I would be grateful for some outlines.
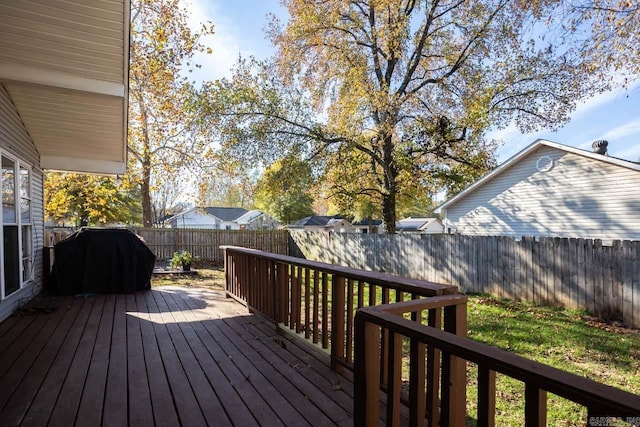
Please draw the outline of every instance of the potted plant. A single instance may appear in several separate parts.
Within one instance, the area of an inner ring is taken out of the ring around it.
[[[192,256],[191,253],[185,250],[179,250],[181,251],[174,252],[173,256],[170,262],[170,266],[176,269],[181,266],[183,271],[190,271],[191,264],[192,260]]]

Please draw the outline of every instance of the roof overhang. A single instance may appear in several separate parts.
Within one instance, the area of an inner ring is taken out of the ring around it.
[[[40,166],[44,169],[104,174],[122,174],[126,171],[127,149],[127,114],[130,0],[113,0],[108,2],[52,0],[32,2],[18,2],[11,0],[0,0],[0,83],[6,88],[40,155]]]

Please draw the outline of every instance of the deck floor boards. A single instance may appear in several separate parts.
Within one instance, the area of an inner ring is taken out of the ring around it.
[[[352,425],[352,388],[350,382],[276,332],[274,326],[214,289],[164,287],[133,294],[88,296],[51,299],[49,306],[58,305],[56,310],[24,310],[0,324],[0,422],[4,426],[57,426],[164,425],[203,426]]]

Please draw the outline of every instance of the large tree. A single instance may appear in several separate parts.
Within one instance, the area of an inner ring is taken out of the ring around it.
[[[131,5],[131,24],[129,102],[129,137],[130,171],[138,176],[142,205],[144,226],[151,226],[153,219],[152,198],[154,181],[159,182],[153,175],[162,171],[165,175],[178,173],[184,166],[202,166],[207,149],[206,140],[193,132],[194,110],[188,107],[197,92],[187,76],[197,65],[192,62],[195,53],[209,50],[199,42],[202,36],[212,33],[212,25],[207,23],[194,32],[188,24],[188,12],[180,0],[132,0]]]
[[[269,161],[292,153],[324,160],[325,164],[340,164],[340,157],[352,157],[351,152],[361,153],[369,175],[362,188],[379,200],[387,232],[394,233],[398,198],[408,189],[420,187],[430,195],[443,190],[454,192],[495,165],[493,144],[483,136],[489,126],[503,126],[513,121],[524,131],[564,123],[577,101],[607,86],[604,82],[587,78],[585,58],[578,50],[543,38],[541,25],[558,1],[530,2],[507,0],[335,0],[284,0],[291,18],[283,28],[275,23],[269,32],[278,50],[272,62],[240,61],[231,80],[223,80],[208,86],[208,112],[221,132],[222,146],[232,154],[254,161]]]

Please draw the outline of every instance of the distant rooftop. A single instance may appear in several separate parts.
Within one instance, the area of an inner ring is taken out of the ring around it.
[[[233,207],[205,207],[204,209],[207,213],[216,217],[224,221],[234,221],[248,212],[248,210],[243,208]]]
[[[417,231],[425,227],[432,222],[440,220],[439,218],[427,217],[421,218],[417,218],[409,217],[400,220],[396,222],[396,229],[399,231]]]
[[[289,225],[290,228],[301,228],[307,226],[325,226],[329,224],[333,220],[337,220],[346,219],[342,216],[338,215],[330,216],[325,216],[313,215],[301,219]]]

